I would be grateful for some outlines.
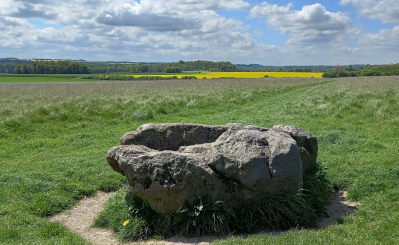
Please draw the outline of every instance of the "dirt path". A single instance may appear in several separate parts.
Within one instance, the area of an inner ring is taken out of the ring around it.
[[[188,239],[183,237],[175,237],[162,241],[157,241],[155,240],[143,242],[139,242],[121,243],[116,239],[111,230],[90,227],[94,222],[94,221],[102,210],[105,203],[114,193],[110,193],[98,192],[96,196],[82,199],[74,208],[65,211],[50,218],[49,222],[61,222],[73,232],[83,237],[95,245],[132,245],[141,244],[145,245],[149,244],[158,245],[173,245],[171,244],[184,245],[199,244],[203,245],[207,244],[219,238],[210,236],[204,237],[192,238]]]
[[[336,221],[344,216],[344,215],[349,214],[355,211],[360,204],[361,203],[347,201],[345,200],[347,196],[348,193],[345,191],[342,191],[338,192],[334,192],[331,196],[331,201],[329,205],[327,207],[327,212],[329,216],[330,217],[323,217],[318,219],[318,225],[321,227],[325,227],[330,226],[336,223]]]
[[[104,204],[113,193],[98,192],[96,196],[83,199],[73,208],[50,218],[50,222],[61,222],[73,232],[83,237],[95,245],[122,245],[120,244],[131,245],[139,244],[170,245],[174,244],[181,245],[187,245],[198,244],[203,245],[208,244],[219,238],[215,236],[209,236],[194,238],[175,237],[160,241],[153,240],[151,241],[142,242],[120,243],[114,236],[112,231],[106,229],[94,228],[90,227],[99,214],[102,210]],[[331,195],[331,204],[327,207],[327,211],[330,217],[326,218],[320,218],[318,221],[319,226],[324,227],[332,225],[340,218],[347,214],[355,211],[359,203],[345,201],[345,198],[348,192],[337,192]],[[277,235],[282,234],[279,232],[275,232],[270,235]]]
[[[50,222],[61,222],[73,232],[83,237],[89,241],[94,244],[102,245],[121,244],[113,236],[112,231],[104,229],[94,228],[90,227],[98,215],[102,210],[103,206],[108,199],[113,193],[98,192],[96,196],[82,199],[74,208],[65,211],[50,218]]]

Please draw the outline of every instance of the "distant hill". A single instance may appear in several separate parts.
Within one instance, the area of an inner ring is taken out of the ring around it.
[[[27,64],[31,65],[32,64],[32,60],[23,60],[15,58],[8,57],[6,58],[0,58],[0,64],[14,63],[15,64]]]

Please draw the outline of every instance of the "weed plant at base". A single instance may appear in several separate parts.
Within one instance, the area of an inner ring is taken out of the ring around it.
[[[238,208],[230,209],[223,202],[217,201],[213,202],[207,197],[197,197],[192,204],[186,201],[183,207],[174,213],[159,214],[152,210],[146,202],[133,194],[126,188],[119,191],[115,198],[111,199],[96,221],[94,226],[111,228],[117,233],[120,240],[125,241],[143,240],[153,238],[165,238],[180,234],[188,237],[204,235],[223,235],[249,233],[253,233],[263,230],[286,230],[292,228],[309,228],[316,227],[316,221],[319,216],[326,213],[325,206],[328,202],[331,186],[327,179],[322,164],[304,173],[304,182],[303,189],[295,190],[291,192],[282,192],[258,198],[256,201],[248,202]]]

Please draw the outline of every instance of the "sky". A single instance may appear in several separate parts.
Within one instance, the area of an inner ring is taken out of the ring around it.
[[[301,0],[297,1],[281,0],[258,1],[240,0],[1,0],[0,9],[0,57],[66,59],[84,59],[90,61],[172,62],[182,60],[186,61],[195,60],[230,61],[235,64],[290,65],[338,65],[361,64],[382,64],[399,63],[399,0],[333,0],[319,1]]]

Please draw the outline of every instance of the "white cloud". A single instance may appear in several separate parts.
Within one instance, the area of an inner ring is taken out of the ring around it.
[[[349,53],[351,55],[356,55],[356,56],[360,55],[363,51],[360,47],[353,48],[346,46],[340,46],[330,52],[333,54],[346,55],[346,57]]]
[[[250,4],[247,2],[242,1],[244,0],[169,0],[168,2],[173,5],[177,7],[180,10],[208,10],[225,9],[234,10],[232,9],[243,10],[247,10],[250,8]]]
[[[33,26],[27,20],[18,18],[8,17],[4,17],[0,16],[0,30],[2,34],[0,36],[0,46],[8,46],[21,47],[26,40],[31,40],[31,34],[33,30]]]
[[[375,34],[367,33],[368,34],[363,34],[361,38],[360,39],[359,44],[363,47],[369,50],[383,50],[388,51],[399,50],[399,26],[395,26],[392,30],[384,29]]]
[[[351,53],[359,56],[360,48],[353,48],[347,47],[347,43],[355,40],[359,38],[361,34],[361,30],[352,24],[352,20],[348,13],[336,12],[330,12],[322,5],[318,3],[304,6],[299,10],[294,10],[292,4],[282,6],[270,4],[265,2],[253,7],[250,12],[250,17],[255,18],[265,18],[268,25],[279,29],[281,33],[289,36],[288,40],[278,51],[282,57],[279,57],[280,62],[287,64],[335,64]],[[351,60],[349,56],[344,62]],[[345,53],[345,49],[352,52]]]
[[[250,12],[250,17],[263,17],[267,18],[268,24],[277,27],[284,34],[288,34],[291,38],[288,44],[307,45],[316,45],[341,42],[348,40],[360,33],[359,29],[353,27],[351,19],[347,13],[335,12],[337,13],[330,12],[325,9],[325,7],[318,3],[316,4],[305,6],[299,11],[291,10],[292,5],[283,6],[271,5],[265,2],[259,6],[255,6]]]
[[[299,10],[294,10],[292,4],[280,6],[264,2],[251,8],[250,4],[244,0],[80,0],[1,0],[0,9],[0,53],[6,56],[62,58],[81,58],[93,60],[169,61],[183,59],[194,59],[229,60],[236,63],[289,64],[307,64],[328,63],[336,64],[338,60],[346,56],[361,57],[367,54],[372,58],[378,53],[394,56],[393,49],[397,50],[399,41],[398,28],[383,30],[375,34],[360,34],[360,30],[353,24],[348,13],[331,12],[320,4],[305,6]],[[399,13],[397,1],[387,0],[380,1],[370,0],[359,1],[355,0],[341,0],[341,4],[354,4],[361,15],[370,18],[379,18],[386,22],[393,22],[399,18],[395,14]],[[262,39],[267,41],[271,39],[261,26],[249,27],[235,16],[236,11],[247,11],[251,18],[264,18],[268,25],[289,36],[289,40],[283,45],[279,46],[259,43]],[[221,9],[234,10],[226,17],[218,14]],[[255,32],[256,40],[247,32]],[[359,47],[354,44],[360,38]],[[32,18],[40,21],[31,21]]]
[[[289,13],[291,8],[294,5],[291,3],[286,6],[284,6],[272,5],[266,2],[262,2],[260,6],[258,5],[257,5],[250,10],[250,16],[253,17],[264,17],[268,15],[277,15],[281,14],[281,15]]]
[[[341,0],[341,5],[354,5],[357,9],[359,16],[371,19],[377,19],[382,20],[383,23],[399,23],[399,1],[395,0],[381,0],[377,1],[373,0]]]
[[[43,40],[61,41],[66,40],[66,39],[65,35],[63,35],[55,30],[55,29],[51,27],[47,27],[43,29],[38,31],[38,36],[37,34],[38,39]]]
[[[139,27],[145,30],[152,31],[166,32],[173,31],[178,31],[196,29],[201,29],[201,24],[199,20],[191,19],[178,18],[166,16],[162,16],[150,13],[141,13],[137,14],[133,13],[128,10],[121,10],[120,12],[110,11],[106,11],[101,13],[97,16],[96,21],[101,24],[109,25],[114,26],[134,26]]]
[[[0,6],[0,14],[7,16],[19,18],[32,18],[51,19],[55,19],[57,16],[57,14],[51,11],[51,9],[45,6],[38,5],[34,3],[30,3],[33,1],[20,1],[6,0],[2,0],[2,2]]]
[[[397,63],[397,50],[399,50],[399,25],[391,29],[382,29],[376,33],[365,33],[360,36],[359,41],[359,48],[354,49],[356,57],[360,57],[362,56],[368,58],[368,60],[362,63]],[[341,0],[341,5],[354,5],[356,8],[359,16],[371,19],[380,20],[384,23],[399,23],[399,2],[396,0],[382,0],[378,1],[372,0]]]
[[[46,12],[48,11],[43,10],[32,4],[24,2],[22,2],[17,8],[15,12],[11,12],[9,15],[13,17],[32,18],[51,19],[55,19],[57,16],[57,14]]]
[[[247,49],[255,43],[251,36],[245,32],[241,21],[223,17],[217,14],[214,10],[222,9],[235,10],[249,10],[250,4],[242,0],[143,0],[139,1],[129,0],[14,0],[2,0],[0,7],[0,30],[4,31],[0,39],[0,46],[5,47],[6,45],[31,51],[40,49],[42,54],[52,54],[58,50],[61,55],[84,54],[92,55],[99,53],[102,57],[115,56],[119,59],[129,60],[153,56],[152,60],[157,59],[171,59],[166,55],[176,54],[188,56],[220,49]],[[57,29],[52,27],[38,28],[28,22],[27,18],[36,18],[48,25],[58,25]],[[208,59],[212,59],[211,55]]]
[[[10,14],[14,12],[17,12],[18,7],[22,5],[21,3],[20,2],[16,2],[12,0],[2,0],[2,3],[0,5],[0,14],[2,15],[6,15]],[[21,5],[19,5],[20,3]]]

